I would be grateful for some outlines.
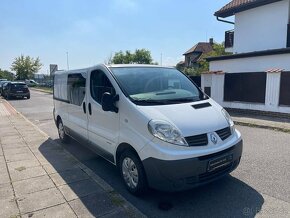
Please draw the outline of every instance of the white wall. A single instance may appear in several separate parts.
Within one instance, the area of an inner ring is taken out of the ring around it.
[[[287,39],[287,25],[289,22],[289,0],[284,0],[279,2],[273,3],[238,13],[235,16],[235,24],[234,53],[241,53],[254,51],[258,51],[270,49],[285,48]]]
[[[281,68],[285,70],[286,71],[290,71],[290,54],[280,54],[282,55],[277,55],[263,56],[257,57],[243,58],[226,60],[216,61],[211,61],[210,64],[210,71],[223,71],[227,73],[252,72],[263,72],[269,69],[274,68]]]

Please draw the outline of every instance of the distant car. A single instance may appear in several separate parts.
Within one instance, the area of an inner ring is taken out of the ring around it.
[[[31,79],[28,79],[30,80],[25,80],[26,85],[31,87],[39,85],[39,82],[38,84],[35,80]]]
[[[4,84],[2,90],[2,96],[3,96],[7,99],[9,99],[13,97],[19,98],[23,98],[25,97],[28,99],[30,99],[30,92],[26,83],[22,82],[8,82]]]
[[[2,97],[2,90],[4,89],[2,89],[4,84],[9,82],[11,82],[6,79],[0,79],[0,94]]]

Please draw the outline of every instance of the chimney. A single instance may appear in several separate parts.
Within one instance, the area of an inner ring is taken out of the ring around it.
[[[212,46],[214,44],[214,40],[215,39],[211,38],[210,37],[209,42]]]

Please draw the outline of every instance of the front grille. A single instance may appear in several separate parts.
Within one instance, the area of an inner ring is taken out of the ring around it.
[[[187,137],[185,137],[186,140],[189,146],[206,146],[208,143],[208,139],[207,134],[200,134],[202,135],[198,135]]]
[[[231,134],[231,130],[230,127],[226,127],[226,128],[219,130],[216,131],[216,132],[222,140],[224,140],[228,138],[228,136],[229,138]]]

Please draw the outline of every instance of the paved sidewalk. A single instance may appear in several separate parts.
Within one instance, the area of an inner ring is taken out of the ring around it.
[[[290,133],[290,116],[289,114],[289,119],[276,118],[272,117],[261,116],[245,115],[241,115],[231,114],[231,116],[234,121],[237,125],[241,125],[255,127],[270,129],[285,132]]]
[[[145,217],[141,213],[116,192],[105,182],[84,165],[82,164],[58,144],[53,141],[44,133],[18,113],[5,101],[0,99],[0,206],[0,217],[64,217]]]

